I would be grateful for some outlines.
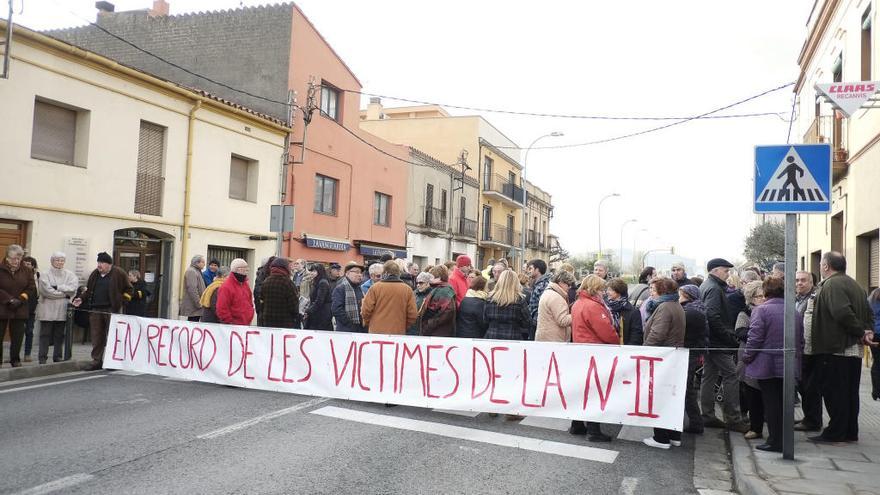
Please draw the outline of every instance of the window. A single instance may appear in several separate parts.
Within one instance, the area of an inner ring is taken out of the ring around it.
[[[134,209],[134,213],[160,216],[162,215],[162,202],[164,186],[164,164],[165,128],[145,121],[141,121],[140,128],[138,154],[136,187]]]
[[[426,193],[425,204],[426,208],[433,208],[433,198],[434,186],[431,184],[427,184],[426,189]]]
[[[315,179],[315,189],[314,212],[329,215],[336,215],[338,180],[322,175],[316,174]]]
[[[484,157],[483,176],[483,190],[491,190],[491,186],[493,174],[493,160],[487,156]]]
[[[871,11],[869,7],[862,16],[861,33],[861,81],[870,81],[872,77],[872,65],[871,61],[872,55],[872,40],[871,17]]]
[[[88,120],[89,112],[58,103],[37,99],[34,104],[34,112],[31,147],[31,157],[37,159],[70,165],[85,167],[86,163]]]
[[[481,236],[482,240],[492,240],[491,231],[491,223],[492,209],[490,206],[484,205],[482,209],[481,228],[482,233]]]
[[[339,121],[339,106],[338,106],[340,91],[325,82],[322,82],[320,111],[324,115],[335,120]]]
[[[374,210],[374,224],[385,226],[390,226],[390,208],[391,196],[378,192],[375,193]]]
[[[440,204],[440,210],[445,213],[447,210],[447,192],[445,189],[441,189]]]
[[[211,260],[215,259],[219,261],[221,266],[229,267],[231,263],[234,259],[241,258],[248,262],[249,264],[253,262],[253,250],[234,247],[207,245],[207,259]]]
[[[231,158],[230,171],[230,175],[229,198],[233,199],[256,202],[257,188],[257,162],[240,156],[233,155]]]

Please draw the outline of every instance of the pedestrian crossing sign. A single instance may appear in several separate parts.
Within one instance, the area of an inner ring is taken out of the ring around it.
[[[831,161],[831,148],[829,144],[805,144],[803,145],[789,145],[755,146],[754,200],[754,212],[759,213],[830,213]]]

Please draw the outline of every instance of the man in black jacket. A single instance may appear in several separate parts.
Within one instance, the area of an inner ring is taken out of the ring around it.
[[[701,300],[705,306],[709,330],[709,348],[722,349],[705,352],[703,373],[700,392],[703,421],[705,427],[726,427],[734,431],[747,432],[749,426],[743,422],[739,406],[739,383],[736,372],[735,355],[738,345],[730,315],[726,293],[727,281],[732,264],[724,259],[718,258],[709,261],[707,265],[708,276],[700,287]],[[720,421],[715,414],[715,385],[720,375],[723,386],[723,408],[724,422]]]

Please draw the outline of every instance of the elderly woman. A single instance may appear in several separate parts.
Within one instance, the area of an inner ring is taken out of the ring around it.
[[[449,284],[449,273],[446,267],[441,264],[432,269],[431,291],[425,299],[419,309],[419,334],[423,336],[432,336],[451,337],[455,336],[455,330],[457,306],[455,289]]]
[[[459,307],[456,328],[456,336],[464,338],[483,338],[486,331],[486,324],[484,318],[484,313],[487,296],[486,288],[487,284],[487,280],[478,272],[469,274],[469,288]]]
[[[427,272],[420,272],[415,278],[416,287],[414,292],[416,308],[419,312],[424,301],[428,296],[432,290],[431,281],[435,278],[431,275],[430,270]],[[406,333],[408,335],[419,335],[419,322],[418,320],[408,327]],[[430,266],[431,270],[433,270],[434,266]]]
[[[743,360],[743,355],[750,327],[750,322],[753,309],[763,303],[765,299],[762,281],[753,281],[746,284],[742,290],[747,307],[739,313],[734,327],[737,338],[740,342],[737,366],[737,374],[741,384],[741,411],[749,414],[750,426],[749,431],[744,434],[745,439],[757,439],[763,437],[764,415],[764,409],[761,390],[757,380],[747,377],[745,373],[746,364]]]
[[[576,343],[601,344],[619,344],[617,332],[612,324],[611,314],[603,302],[602,295],[606,287],[605,281],[596,275],[589,275],[582,282],[578,292],[578,299],[571,308],[572,320],[572,340]],[[568,432],[575,435],[587,434],[590,442],[610,442],[612,438],[601,431],[600,423],[594,422],[585,422],[574,420]]]
[[[644,329],[644,345],[649,346],[676,347],[682,347],[685,341],[686,325],[686,318],[684,310],[679,302],[678,284],[670,278],[662,277],[653,279],[650,283],[651,298],[646,302],[648,317]],[[647,446],[663,449],[681,445],[681,432],[659,428],[654,428],[654,436],[642,440]]]
[[[22,260],[24,253],[22,247],[14,244],[7,247],[5,259],[0,263],[0,342],[2,342],[7,326],[10,330],[10,356],[9,361],[12,367],[21,367],[20,353],[25,331],[25,327],[29,313],[28,300],[37,297],[33,271],[22,264]],[[2,362],[2,347],[0,347],[0,362]]]
[[[782,452],[783,363],[784,333],[784,281],[780,278],[769,277],[763,283],[765,302],[753,309],[743,359],[746,364],[745,375],[749,378],[758,380],[764,405],[764,418],[767,424],[768,434],[766,443],[756,446],[757,450],[777,452]],[[802,321],[795,317],[796,355],[795,374],[797,379],[800,373],[803,344]]]
[[[571,326],[572,318],[568,303],[569,288],[575,284],[574,276],[567,271],[561,270],[551,277],[548,287],[542,294],[539,300],[535,341],[560,342],[571,342]]]
[[[39,300],[36,312],[36,317],[40,323],[38,358],[39,364],[45,364],[48,357],[48,346],[53,344],[53,362],[62,362],[62,356],[68,301],[76,292],[79,282],[78,278],[72,271],[65,269],[66,255],[62,252],[55,252],[50,258],[51,268],[44,273],[38,282]]]
[[[621,278],[615,278],[607,282],[605,294],[605,302],[611,313],[614,326],[620,337],[620,345],[642,345],[643,337],[643,326],[640,311],[628,300],[628,286]]]

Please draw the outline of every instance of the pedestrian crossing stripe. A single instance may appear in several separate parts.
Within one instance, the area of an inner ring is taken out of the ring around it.
[[[827,203],[828,199],[818,184],[812,173],[794,147],[792,145],[776,168],[770,180],[759,194],[755,203],[780,203],[785,202],[808,203]]]

